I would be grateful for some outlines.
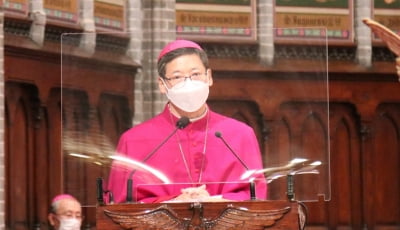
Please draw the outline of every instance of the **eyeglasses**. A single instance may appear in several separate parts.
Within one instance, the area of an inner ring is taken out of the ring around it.
[[[57,214],[55,215],[69,219],[74,218],[80,220],[82,220],[84,217],[79,213],[73,214],[75,213],[66,212],[68,213]]]
[[[203,76],[207,75],[205,73],[195,72],[188,75],[186,76],[178,75],[170,77],[163,78],[169,82],[174,85],[178,83],[182,82],[189,78],[189,79],[194,80],[203,80]]]

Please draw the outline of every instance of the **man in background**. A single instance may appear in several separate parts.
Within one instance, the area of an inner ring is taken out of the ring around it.
[[[53,229],[58,230],[79,230],[81,226],[82,220],[82,211],[80,202],[76,198],[71,195],[67,194],[61,194],[54,197],[51,203],[50,210],[48,217],[49,222]]]

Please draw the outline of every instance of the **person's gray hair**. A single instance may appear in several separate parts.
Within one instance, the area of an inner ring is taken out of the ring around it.
[[[77,199],[71,195],[67,194],[61,194],[56,196],[55,196],[52,201],[50,207],[50,212],[56,214],[60,203],[62,200],[69,199],[77,201]]]
[[[57,209],[58,211],[59,204],[61,200],[57,200],[57,201],[51,203],[50,208],[50,212],[56,214],[57,214]]]

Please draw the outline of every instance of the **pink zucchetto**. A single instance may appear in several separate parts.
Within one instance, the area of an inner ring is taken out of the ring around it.
[[[170,52],[177,49],[182,48],[195,48],[200,50],[204,50],[198,44],[192,41],[179,39],[181,40],[176,40],[169,43],[163,48],[158,57],[158,61],[165,55]]]
[[[61,194],[59,195],[58,195],[53,198],[52,203],[53,203],[60,200],[65,199],[72,199],[76,200],[76,198],[69,194]]]

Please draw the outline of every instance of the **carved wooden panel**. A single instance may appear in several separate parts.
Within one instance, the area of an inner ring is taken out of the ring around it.
[[[6,221],[7,225],[15,229],[25,229],[25,227],[32,227],[40,224],[37,213],[44,210],[42,204],[46,204],[47,200],[49,181],[48,182],[47,160],[49,153],[47,146],[48,129],[47,124],[47,114],[42,109],[38,96],[38,90],[34,85],[22,83],[7,83],[5,92],[6,98],[6,119],[5,123],[6,131],[6,175]],[[40,220],[45,222],[45,219]]]
[[[127,98],[103,93],[100,97],[98,106],[90,104],[88,100],[88,95],[83,91],[71,89],[63,89],[63,103],[62,107],[63,115],[63,144],[64,156],[63,171],[64,191],[73,194],[80,200],[82,204],[93,205],[97,203],[95,193],[92,193],[96,187],[96,181],[99,177],[107,179],[111,160],[108,156],[113,155],[116,144],[119,137],[123,131],[130,127],[130,111]],[[92,226],[95,225],[95,210],[90,208],[84,208],[85,221]],[[90,158],[80,158],[75,154],[80,154]]]
[[[277,229],[301,229],[301,220],[305,215],[304,211],[299,204],[285,201],[276,201],[272,202],[262,201],[253,201],[249,202],[181,203],[157,204],[128,204],[97,206],[97,224],[96,228],[99,230],[128,229],[136,230],[153,229],[219,229],[217,230],[226,229],[266,229],[270,228]]]
[[[85,131],[107,134],[107,139],[114,144],[122,131],[126,130],[131,124],[133,94],[132,87],[135,68],[126,63],[119,65],[110,61],[100,67],[92,62],[69,58],[67,64],[63,69],[77,77],[73,79],[64,78],[65,88],[61,90],[61,78],[60,57],[57,53],[31,52],[19,47],[6,47],[5,63],[6,133],[5,137],[6,165],[6,227],[13,229],[48,229],[47,220],[48,209],[52,197],[62,192],[71,192],[78,187],[82,190],[77,195],[79,200],[84,204],[95,199],[92,193],[98,173],[105,176],[109,172],[102,167],[84,164],[78,161],[71,162],[69,157],[65,157],[62,148],[64,144],[62,126],[70,127],[75,131],[77,125]],[[95,210],[85,209],[85,221],[82,225],[88,228],[95,225]],[[72,114],[64,113],[69,106],[73,107]],[[95,91],[91,91],[93,84],[97,86]],[[21,43],[17,38],[14,42]],[[71,178],[76,179],[72,184]],[[65,103],[61,98],[66,99]]]
[[[273,73],[263,79],[256,74],[252,77],[241,78],[242,73],[222,73],[220,79],[214,71],[215,83],[211,91],[211,95],[219,98],[224,97],[228,102],[240,97],[244,100],[255,101],[259,107],[264,119],[263,134],[265,161],[269,161],[273,155],[277,155],[283,159],[288,158],[293,150],[288,143],[308,144],[311,148],[306,151],[317,153],[323,145],[321,135],[329,135],[330,140],[331,182],[331,200],[326,202],[321,199],[317,202],[306,202],[309,209],[309,226],[322,229],[333,229],[344,228],[361,229],[366,226],[370,228],[398,228],[400,223],[398,207],[394,207],[398,202],[398,191],[400,184],[398,179],[399,152],[398,147],[400,143],[398,136],[399,130],[399,94],[400,86],[397,82],[383,81],[372,81],[372,75],[362,81],[348,81],[337,79],[330,82],[330,97],[329,124],[322,114],[317,103],[311,103],[312,107],[308,108],[305,104],[289,102],[278,97],[280,91],[284,91],[291,82],[277,81]],[[281,181],[281,187],[273,187],[269,194],[280,194],[271,198],[284,198],[286,190],[285,181]],[[306,181],[305,186],[313,186],[313,181]],[[390,213],[386,203],[391,203],[390,208],[394,213]],[[314,95],[310,87],[310,99]],[[297,97],[288,93],[291,99]],[[311,109],[311,113],[307,113],[307,109]]]
[[[364,201],[366,205],[364,211],[368,221],[369,226],[374,226],[375,229],[386,229],[389,227],[399,226],[400,208],[398,204],[400,203],[400,182],[399,184],[400,171],[400,103],[385,103],[379,105],[376,111],[376,115],[370,124],[370,133],[366,141],[371,149],[371,154],[367,155],[363,157],[364,191]]]

